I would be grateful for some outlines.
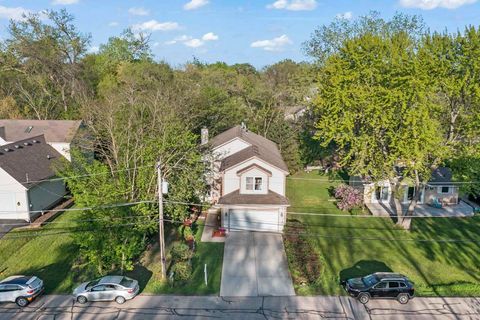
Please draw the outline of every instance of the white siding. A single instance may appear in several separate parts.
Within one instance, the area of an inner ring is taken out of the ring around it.
[[[285,196],[285,188],[286,174],[281,170],[257,158],[253,158],[234,167],[228,169],[224,172],[223,185],[223,195],[227,194],[240,189],[240,178],[237,174],[237,172],[253,164],[256,164],[265,169],[272,172],[272,176],[268,178],[268,189],[273,191],[281,195]]]
[[[29,211],[28,207],[27,198],[26,188],[14,179],[6,172],[0,168],[0,219],[22,219],[28,221],[29,219]]]
[[[235,138],[229,142],[213,150],[214,155],[217,160],[221,160],[225,158],[234,153],[236,153],[250,146],[248,143],[238,138]]]
[[[51,146],[68,160],[71,161],[70,149],[70,145],[69,143],[61,142],[46,142]]]

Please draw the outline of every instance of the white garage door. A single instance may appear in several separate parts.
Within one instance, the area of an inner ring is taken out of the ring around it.
[[[17,214],[12,212],[16,211],[15,200],[15,194],[10,192],[0,192],[0,218],[3,219],[17,219]]]
[[[244,209],[230,209],[229,212],[227,222],[227,228],[231,231],[251,230],[264,231],[273,231],[277,232],[283,230],[282,220],[279,215],[279,210],[277,209],[264,210]]]

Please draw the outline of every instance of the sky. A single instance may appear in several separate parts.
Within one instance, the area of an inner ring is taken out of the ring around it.
[[[0,38],[6,38],[9,19],[21,19],[22,12],[38,12],[45,9],[59,9],[64,8],[75,17],[75,24],[81,32],[91,34],[90,52],[95,52],[102,43],[106,43],[109,37],[118,35],[126,28],[130,27],[136,32],[150,33],[150,45],[157,60],[167,62],[176,67],[180,67],[186,62],[196,58],[204,62],[250,63],[259,68],[288,58],[297,61],[309,60],[302,50],[302,43],[310,38],[313,31],[319,26],[328,24],[336,18],[351,19],[366,14],[372,10],[378,11],[387,19],[397,12],[422,15],[428,27],[432,30],[442,31],[446,29],[450,31],[463,30],[465,25],[480,25],[480,0],[301,0],[113,0],[0,0]]]

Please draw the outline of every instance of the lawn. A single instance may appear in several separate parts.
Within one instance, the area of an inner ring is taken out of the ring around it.
[[[377,271],[393,271],[402,273],[410,277],[416,285],[417,294],[425,296],[480,296],[480,251],[479,247],[480,235],[480,217],[456,219],[414,219],[412,231],[408,232],[396,227],[389,219],[381,218],[341,217],[288,214],[290,223],[297,220],[303,223],[308,233],[308,238],[318,255],[321,266],[320,275],[315,282],[304,285],[295,284],[297,293],[303,295],[328,294],[345,294],[339,285],[340,279],[356,276],[360,276]],[[292,205],[288,211],[298,212],[346,214],[336,208],[335,204],[329,196],[328,189],[339,182],[329,182],[327,177],[312,172],[296,174],[291,178],[300,178],[309,180],[288,179],[287,184],[287,195]],[[415,241],[424,239],[454,239],[473,240],[478,242],[464,242],[448,243]],[[296,270],[291,270],[294,275]]]
[[[66,212],[55,219],[53,223],[38,230],[14,230],[0,240],[0,279],[16,274],[34,274],[45,280],[46,293],[57,293],[66,294],[71,293],[74,287],[80,282],[90,277],[90,270],[83,269],[75,264],[78,260],[78,249],[73,240],[69,228],[75,227],[75,221],[80,215],[76,212]],[[200,239],[203,226],[199,225],[196,233],[197,245],[195,256],[192,260],[193,271],[191,280],[181,285],[172,286],[166,282],[160,280],[160,270],[158,241],[152,244],[142,257],[141,261],[129,275],[139,280],[144,293],[151,294],[219,294],[223,254],[223,243],[200,243]],[[167,240],[167,252],[174,242],[178,242],[172,227],[166,226],[166,230],[170,231]],[[208,280],[208,287],[204,282],[204,264],[207,264]]]

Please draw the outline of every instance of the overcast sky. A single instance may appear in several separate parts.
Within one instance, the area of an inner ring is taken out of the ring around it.
[[[151,42],[152,50],[158,60],[164,60],[175,66],[179,66],[194,57],[207,62],[224,61],[228,63],[239,63],[248,62],[259,68],[286,58],[301,61],[306,59],[301,49],[301,45],[318,25],[327,24],[337,17],[352,19],[373,10],[380,11],[385,18],[389,18],[397,11],[412,14],[421,14],[429,27],[433,30],[456,30],[472,24],[477,26],[480,22],[480,1],[474,0],[225,0],[179,0],[133,1],[95,0],[0,0],[0,37],[5,38],[8,19],[19,19],[22,12],[36,12],[46,8],[53,9],[65,8],[76,17],[76,24],[81,31],[92,35],[91,51],[94,51],[111,36],[120,34],[123,29],[130,27],[135,31],[143,31],[151,34]]]

